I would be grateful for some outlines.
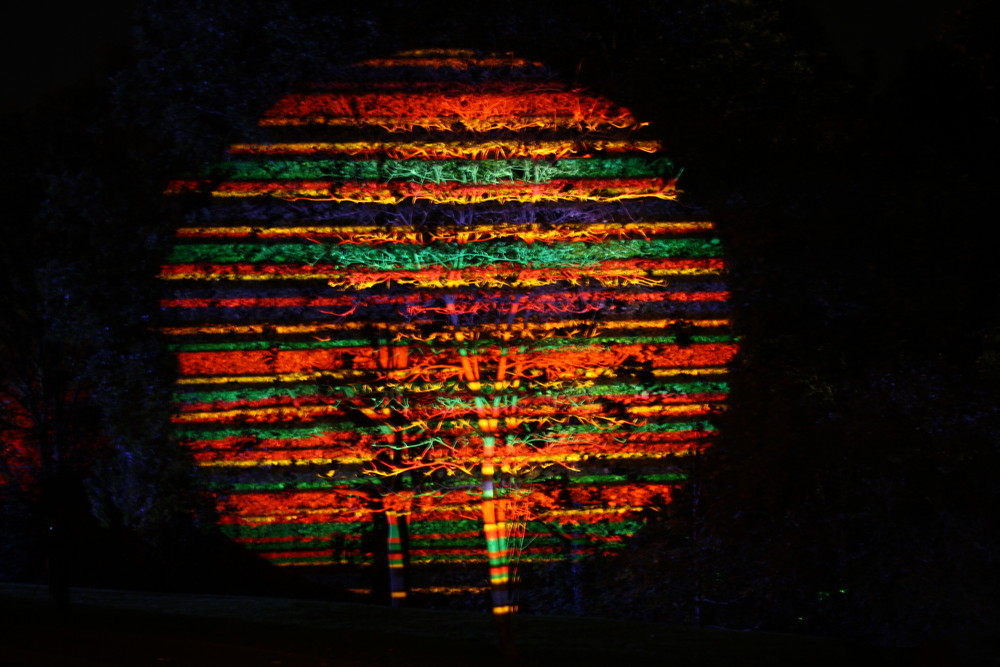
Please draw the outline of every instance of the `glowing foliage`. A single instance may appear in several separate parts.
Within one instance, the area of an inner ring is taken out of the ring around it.
[[[316,125],[363,127],[379,127],[391,132],[411,131],[415,129],[449,132],[458,129],[474,132],[571,129],[579,131],[634,128],[639,126],[630,113],[602,98],[571,90],[554,83],[536,84],[495,82],[487,86],[463,83],[443,84],[432,90],[388,90],[369,92],[363,87],[353,91],[316,91],[287,95],[265,113],[260,122],[261,126],[293,126]]]
[[[520,141],[508,139],[488,139],[484,140],[449,141],[386,141],[381,143],[371,142],[294,142],[233,144],[229,152],[234,155],[274,155],[284,157],[298,155],[346,155],[370,157],[377,156],[401,160],[422,159],[426,160],[512,158],[567,158],[576,155],[592,153],[621,153],[640,152],[655,153],[662,148],[660,142],[648,140],[611,140],[595,139]]]
[[[711,222],[676,219],[676,172],[656,141],[637,138],[632,114],[600,97],[539,78],[541,66],[514,57],[428,50],[359,64],[340,82],[313,85],[279,100],[260,120],[275,141],[232,145],[230,160],[168,185],[169,194],[202,193],[212,202],[181,228],[161,275],[173,292],[162,303],[179,370],[173,418],[178,438],[204,470],[213,472],[223,526],[233,538],[281,565],[339,565],[369,562],[361,537],[379,521],[385,526],[393,595],[399,598],[405,551],[411,564],[488,562],[498,615],[514,610],[510,597],[495,595],[509,584],[512,553],[526,562],[546,562],[614,552],[641,524],[642,514],[667,502],[683,477],[678,457],[707,447],[728,390],[725,374],[738,346],[730,332],[722,253]]]

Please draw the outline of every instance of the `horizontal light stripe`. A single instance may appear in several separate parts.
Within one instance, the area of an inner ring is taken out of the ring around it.
[[[376,126],[395,131],[420,128],[451,131],[458,125],[475,132],[498,130],[519,130],[532,128],[565,129],[633,128],[639,125],[628,111],[602,98],[575,91],[553,90],[553,86],[544,84],[534,88],[523,88],[511,93],[487,91],[470,94],[460,88],[458,95],[450,95],[437,91],[380,91],[368,93],[315,92],[286,95],[264,113],[259,122],[260,126],[295,126],[318,125],[351,126]]]
[[[377,226],[336,226],[258,227],[245,226],[229,227],[187,227],[178,229],[177,238],[249,238],[264,239],[297,237],[321,239],[331,238],[341,243],[420,243],[427,232],[431,241],[442,243],[463,243],[499,240],[518,240],[528,242],[571,242],[576,241],[599,242],[609,238],[646,238],[650,236],[704,232],[714,229],[714,223],[701,221],[686,222],[648,222],[576,224],[555,226],[510,223],[482,224],[452,229],[438,227],[426,232],[420,229]]]
[[[204,377],[181,377],[174,382],[179,385],[208,385],[237,383],[244,384],[260,384],[305,382],[323,378],[340,379],[352,378],[359,379],[367,377],[372,378],[371,374],[362,371],[342,370],[340,371],[320,371],[258,375],[219,375]],[[706,376],[728,374],[728,367],[680,367],[652,369],[651,374],[655,377],[672,377],[680,375]],[[446,382],[431,382],[422,383],[409,383],[411,390],[419,392],[442,391],[449,387]],[[359,393],[378,393],[392,387],[390,385],[382,385],[376,388],[367,389],[362,384],[359,388]],[[482,387],[497,388],[496,384],[485,380]],[[560,389],[571,389],[573,384],[565,384]],[[502,385],[500,389],[508,388],[512,385]]]
[[[664,281],[649,276],[687,275],[720,275],[724,269],[721,259],[647,259],[609,260],[587,267],[533,268],[511,265],[480,266],[460,269],[438,266],[417,270],[348,270],[326,264],[307,265],[295,264],[256,265],[252,264],[180,264],[162,266],[159,278],[166,280],[323,280],[342,290],[364,290],[378,286],[395,284],[418,288],[454,288],[477,287],[532,288],[567,282],[574,284],[593,279],[604,286],[632,285],[662,287]]]
[[[474,56],[467,56],[463,54],[455,57],[428,57],[390,58],[372,59],[360,62],[357,66],[374,68],[407,67],[446,68],[464,70],[472,68],[479,68],[544,67],[541,63],[511,56],[494,56],[490,57]]]
[[[189,327],[164,327],[160,331],[168,335],[227,334],[247,335],[252,334],[270,334],[287,335],[353,331],[372,328],[370,323],[354,321],[308,324],[242,324],[208,325]],[[730,325],[730,319],[667,319],[601,321],[597,323],[598,331],[646,329],[661,329],[682,325],[697,328],[723,328]],[[485,324],[477,328],[484,332],[504,332],[545,331],[569,327],[589,327],[595,324],[592,320],[563,320],[555,322],[515,322],[511,324]],[[402,337],[419,336],[418,323],[399,323],[387,322],[380,325],[380,330]],[[440,337],[436,336],[435,340],[451,341],[456,333],[476,328],[450,327],[443,325]]]
[[[535,350],[518,355],[516,361],[524,364],[525,379],[544,371],[548,378],[596,377],[615,373],[614,369],[627,362],[650,364],[651,368],[722,366],[729,362],[737,351],[737,345],[730,343],[708,343],[687,346],[674,344],[619,344],[611,346],[582,345],[554,350]],[[376,358],[377,348],[353,348],[350,352],[340,348],[317,350],[253,350],[243,351],[183,352],[177,354],[179,372],[183,375],[246,375],[281,374],[335,370],[343,367],[349,354],[357,370],[378,370]],[[429,379],[422,376],[435,372],[440,380],[464,371],[465,364],[460,363],[461,350],[447,349],[437,354],[411,352],[407,368],[395,371],[385,371],[387,377],[400,380]],[[482,362],[496,363],[506,355],[506,349],[495,346],[481,346],[476,355]],[[475,378],[465,377],[469,381],[480,381],[478,371]],[[482,380],[494,380],[489,375]]]
[[[325,465],[355,463],[363,463],[372,459],[354,457],[356,458],[322,458],[300,459],[277,459],[264,462],[252,460],[228,460],[200,461],[195,464],[199,467],[215,468],[224,467],[233,467],[237,468],[256,467],[263,465],[293,466],[316,465]]]
[[[566,114],[512,117],[463,118],[459,121],[430,116],[403,118],[396,116],[368,116],[364,117],[334,116],[294,117],[263,119],[257,124],[264,127],[289,127],[320,126],[370,128],[381,128],[390,132],[407,132],[420,130],[439,131],[452,131],[455,124],[461,124],[467,131],[481,133],[501,131],[573,130],[581,127],[593,131],[633,129],[643,126],[628,116],[619,117],[595,115],[578,116]]]
[[[340,369],[319,371],[285,373],[269,375],[253,375],[201,377],[180,377],[175,382],[180,385],[205,384],[254,383],[287,382],[296,382],[326,378],[339,379],[370,377],[370,374],[360,370]]]
[[[575,463],[597,457],[603,460],[651,460],[685,456],[705,448],[708,444],[700,439],[695,441],[680,443],[666,451],[599,451],[575,453],[558,456],[533,455],[529,456],[508,456],[503,460],[511,465],[566,463]],[[362,464],[374,460],[376,452],[372,451],[371,456],[340,457],[299,459],[291,458],[269,458],[265,460],[233,459],[202,461],[196,462],[196,466],[210,468],[242,468],[274,466],[336,465]],[[435,458],[434,462],[475,465],[482,462],[482,458],[470,457],[455,461]],[[404,466],[401,470],[409,469]]]
[[[240,429],[222,429],[202,430],[195,427],[183,427],[177,430],[177,436],[182,439],[207,441],[213,439],[223,439],[233,437],[244,440],[251,435],[263,447],[282,447],[287,440],[323,438],[323,443],[328,445],[369,436],[386,437],[388,433],[382,427],[357,425],[348,422],[336,426],[328,425],[288,426],[280,429],[272,426],[254,428],[252,434]],[[710,423],[701,421],[672,422],[637,425],[629,430],[630,434],[638,436],[644,433],[663,433],[685,437],[684,431],[710,432],[714,429]],[[591,433],[600,434],[604,432],[593,428],[568,430],[550,429],[553,435],[566,434],[570,435]]]
[[[563,392],[546,392],[545,396],[524,395],[517,398],[518,406],[530,405],[534,402],[540,403],[569,401],[581,396],[597,400],[613,401],[625,404],[665,403],[686,401],[711,402],[722,400],[730,388],[726,381],[689,381],[680,382],[614,383],[610,384],[582,383],[577,387],[569,387]],[[307,383],[283,386],[268,385],[264,387],[194,387],[178,389],[172,399],[179,410],[189,410],[198,405],[233,406],[240,404],[253,405],[266,403],[293,402],[297,404],[341,400],[349,396],[345,393],[333,393],[330,386]],[[430,395],[424,399],[428,403],[442,398],[430,392],[420,392]],[[453,392],[442,386],[441,395],[451,398]],[[415,386],[414,390],[421,391],[424,386]],[[485,389],[490,394],[491,386]]]
[[[293,350],[366,347],[372,344],[370,340],[336,339],[338,340],[284,341],[274,340],[207,343],[169,344],[170,349],[181,352],[234,350]],[[587,340],[596,345],[623,344],[633,343],[668,344],[683,342],[690,344],[738,342],[738,337],[730,335],[694,335],[684,336],[671,334],[660,336],[606,336],[602,335],[588,336]],[[537,349],[579,344],[579,338],[571,335],[548,337],[536,342],[532,347]],[[409,348],[413,341],[401,340],[394,342],[389,349]],[[432,340],[439,342],[454,340],[454,337],[435,336]],[[503,336],[502,340],[507,340],[508,336]]]
[[[408,141],[388,142],[327,142],[241,143],[230,145],[229,152],[235,155],[299,155],[332,154],[368,156],[382,155],[398,159],[446,159],[450,158],[479,159],[514,158],[518,157],[539,158],[562,158],[592,152],[620,153],[633,151],[651,153],[663,149],[660,141],[595,140],[527,141],[497,139],[478,141],[439,141],[417,142]]]
[[[729,373],[729,369],[725,367],[705,367],[701,368],[659,368],[651,370],[653,377],[667,377],[681,375],[721,375]]]
[[[298,181],[224,182],[210,193],[215,198],[236,198],[269,196],[292,200],[300,199],[318,201],[396,205],[411,201],[424,201],[436,204],[470,204],[490,202],[610,202],[644,198],[670,200],[676,199],[677,193],[674,181],[660,178],[613,178],[609,179],[556,179],[542,183],[516,182],[487,185],[455,183],[428,183],[401,181],[382,183],[368,182]],[[165,194],[180,194],[191,190],[191,182],[180,181],[169,184]]]
[[[679,258],[690,259],[719,257],[720,249],[717,239],[675,238],[651,240],[610,240],[600,244],[574,243],[544,244],[500,244],[466,249],[447,244],[373,246],[359,245],[325,245],[312,242],[292,244],[221,244],[213,243],[175,246],[167,261],[178,264],[271,263],[275,264],[300,263],[311,265],[322,263],[332,266],[364,265],[367,269],[386,270],[418,270],[439,266],[450,266],[457,270],[506,263],[523,265],[535,268],[587,267],[615,259],[654,258],[658,260]]]
[[[207,167],[201,178],[226,179],[231,182],[264,182],[328,180],[337,181],[405,181],[428,183],[496,184],[518,182],[539,184],[555,180],[577,179],[640,178],[668,176],[673,174],[673,165],[665,158],[622,156],[623,157],[570,158],[555,160],[536,160],[525,158],[478,160],[401,160],[389,158],[373,159],[336,157],[308,159],[282,159],[274,157],[266,161],[232,160]]]
[[[357,413],[359,409],[337,405],[298,405],[258,407],[242,406],[234,409],[184,411],[174,414],[171,418],[172,423],[226,422],[238,421],[248,423],[285,421],[296,419],[301,422],[313,421],[319,417],[340,416]],[[574,417],[594,417],[608,420],[609,425],[614,418],[605,415],[605,405],[591,404],[560,406],[519,406],[515,409],[504,409],[503,417],[492,417],[501,420],[497,428],[518,429],[524,422],[537,423],[552,423],[537,418],[558,415],[560,424]],[[392,411],[394,415],[407,421],[394,425],[397,430],[430,428],[443,420],[465,418],[486,418],[471,406],[452,409],[434,407],[418,410],[399,409]],[[674,415],[695,416],[721,410],[721,403],[675,403],[677,404],[631,405],[625,407],[626,414],[643,415]],[[426,420],[434,420],[431,425]]]
[[[170,419],[175,423],[203,422],[207,421],[220,422],[239,420],[248,422],[265,421],[282,421],[295,418],[301,421],[308,421],[321,416],[344,415],[346,411],[338,406],[319,405],[313,406],[278,407],[260,408],[244,408],[206,412],[186,412],[175,414]]]

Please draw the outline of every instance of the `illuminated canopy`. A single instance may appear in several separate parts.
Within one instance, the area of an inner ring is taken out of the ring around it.
[[[378,525],[387,526],[389,566],[450,563],[491,562],[493,587],[507,582],[509,561],[548,562],[615,552],[641,523],[644,513],[667,502],[684,475],[679,457],[709,445],[727,393],[727,367],[738,348],[730,330],[724,262],[712,223],[678,215],[675,168],[628,111],[596,95],[559,84],[536,62],[463,51],[421,51],[358,64],[333,83],[309,85],[280,99],[259,121],[270,141],[233,144],[227,160],[169,184],[168,194],[208,197],[181,227],[161,276],[171,292],[162,302],[179,369],[173,418],[178,439],[210,475],[225,532],[278,565],[327,566],[369,562],[374,556],[363,538]]]

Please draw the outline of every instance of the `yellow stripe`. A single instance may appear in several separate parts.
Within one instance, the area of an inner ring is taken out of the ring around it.
[[[683,375],[720,375],[728,373],[728,368],[723,367],[681,368],[672,368],[654,369],[652,374],[656,377]]]
[[[240,516],[243,521],[258,523],[270,523],[287,522],[293,520],[302,515],[333,515],[337,514],[348,515],[373,514],[379,512],[375,510],[327,508],[322,510],[308,509],[291,509],[285,512],[263,515],[250,515]]]
[[[431,278],[417,277],[394,277],[373,279],[371,283],[348,281],[346,272],[312,272],[299,274],[263,273],[259,274],[205,273],[182,273],[162,274],[158,277],[163,280],[232,281],[301,280],[327,280],[344,289],[366,289],[382,282],[389,283],[393,282],[418,288],[503,287],[533,287],[555,284],[566,280],[566,276],[556,275],[521,279],[515,276],[509,279],[499,277],[469,278],[444,276]],[[615,286],[635,284],[661,285],[662,281],[644,276],[695,275],[717,275],[722,273],[722,269],[712,268],[691,267],[687,268],[657,269],[639,272],[627,269],[581,272],[607,286]]]
[[[686,404],[654,405],[635,405],[626,407],[626,412],[636,414],[672,414],[683,413],[695,410],[710,410],[713,406],[706,403],[690,403]],[[721,406],[715,406],[721,409]]]
[[[545,229],[538,225],[500,223],[496,225],[474,225],[460,229],[440,229],[432,233],[434,240],[442,242],[478,236],[492,239],[510,237],[546,237],[554,241],[568,241],[575,237],[598,235],[634,235],[640,233],[653,233],[693,231],[706,231],[714,228],[714,223],[705,221],[673,222],[650,222],[633,223],[586,223],[563,229]],[[363,243],[365,235],[371,236],[371,240],[396,240],[421,244],[423,232],[410,228],[388,229],[382,226],[341,226],[267,227],[236,226],[232,227],[192,227],[180,228],[177,233],[180,237],[217,236],[240,236],[253,235],[260,238],[320,235],[334,235],[346,238],[358,236]]]
[[[550,510],[544,513],[545,516],[576,516],[606,514],[618,514],[649,509],[645,506],[628,506],[622,507],[607,508],[581,509]]]
[[[485,586],[476,586],[470,585],[468,586],[433,586],[412,588],[410,592],[425,594],[425,593],[434,594],[455,594],[472,592],[473,593],[480,593],[489,591],[491,587]]]
[[[553,463],[560,464],[576,462],[594,457],[602,459],[658,459],[679,456],[688,456],[691,452],[684,450],[665,452],[600,452],[576,453],[557,456],[503,456],[504,466],[512,467],[518,464]],[[278,459],[254,460],[222,460],[197,462],[198,467],[217,468],[229,467],[238,468],[247,468],[261,466],[296,466],[300,465],[357,464],[368,462],[372,458],[351,456],[338,458]],[[435,463],[452,463],[470,467],[482,461],[480,457],[471,457],[460,459],[443,458],[435,459]],[[704,438],[692,439],[691,445]],[[437,508],[444,509],[445,505]]]
[[[185,412],[174,415],[173,420],[177,422],[188,422],[204,420],[218,420],[248,416],[285,415],[290,416],[304,416],[328,413],[339,410],[339,406],[331,405],[314,406],[276,407],[250,409],[237,409],[214,411],[192,412]]]
[[[386,142],[382,143],[362,142],[296,142],[267,144],[251,143],[240,143],[231,145],[230,152],[266,154],[329,152],[353,155],[375,153],[418,153],[422,151],[460,155],[474,158],[486,155],[501,155],[505,157],[553,155],[566,155],[579,149],[575,141],[542,141],[534,143],[515,141],[494,140],[484,142],[462,141],[438,142]],[[631,150],[652,153],[663,149],[660,141],[623,141],[597,140],[583,143],[586,149],[605,150],[620,152]]]
[[[200,467],[227,467],[244,468],[255,467],[263,465],[275,466],[276,465],[284,466],[301,465],[326,465],[336,463],[342,464],[353,463],[363,463],[367,460],[356,457],[346,457],[344,458],[321,458],[299,459],[270,459],[262,461],[229,460],[215,461],[206,461],[196,463]]]
[[[242,383],[298,382],[313,380],[321,378],[346,379],[364,377],[368,374],[364,371],[355,369],[344,369],[335,371],[325,371],[290,373],[269,375],[240,375],[197,377],[184,377],[177,379],[176,383],[184,385]]]
[[[299,562],[274,562],[270,564],[281,567],[309,566],[312,567],[326,565],[338,565],[342,564],[341,561],[331,560],[333,559],[314,560],[311,559]]]
[[[446,327],[440,336],[453,336],[455,332],[493,332],[546,330],[573,327],[593,327],[596,332],[609,331],[619,329],[660,329],[682,323],[699,328],[728,327],[731,321],[726,319],[684,320],[680,319],[659,319],[655,320],[639,320],[607,321],[595,323],[589,320],[563,320],[539,323],[519,322],[511,325],[491,324],[473,327]],[[163,327],[160,332],[169,335],[224,334],[294,334],[357,330],[372,326],[370,322],[351,321],[331,323],[288,325],[219,325],[188,327]],[[384,324],[379,330],[394,333],[405,337],[408,333],[419,334],[419,328],[411,323]]]

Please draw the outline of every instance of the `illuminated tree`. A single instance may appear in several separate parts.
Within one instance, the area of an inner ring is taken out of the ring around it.
[[[737,345],[730,333],[723,261],[712,223],[679,216],[675,169],[628,111],[590,93],[569,89],[529,60],[461,51],[430,51],[359,63],[332,83],[314,84],[279,100],[260,120],[271,142],[233,144],[229,160],[169,184],[168,194],[206,194],[211,200],[185,223],[161,276],[175,291],[162,305],[175,320],[165,329],[175,342],[180,373],[175,416],[179,437],[201,466],[214,472],[225,529],[278,564],[329,565],[364,557],[361,537],[380,515],[387,525],[394,598],[402,598],[402,521],[408,521],[411,564],[483,561],[480,531],[485,533],[497,615],[506,616],[514,607],[509,595],[511,534],[516,516],[530,543],[519,554],[527,562],[550,562],[612,552],[639,526],[642,513],[666,501],[683,476],[677,457],[707,446],[727,391],[726,371]]]

